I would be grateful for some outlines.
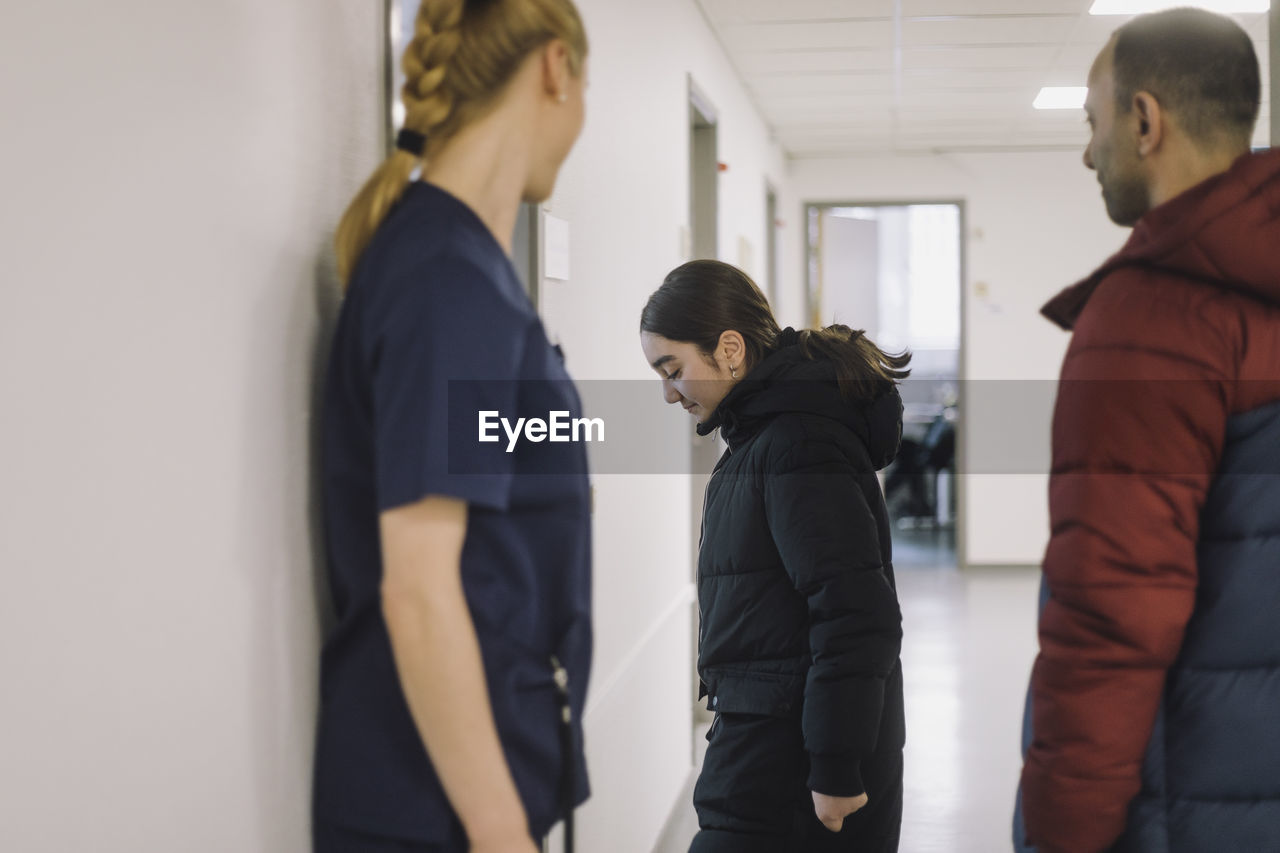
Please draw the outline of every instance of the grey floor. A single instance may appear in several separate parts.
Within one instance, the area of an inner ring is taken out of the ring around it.
[[[904,530],[895,539],[895,562],[904,621],[903,659],[909,744],[905,754],[905,802],[901,853],[1001,853],[1010,849],[1009,821],[1020,762],[1018,747],[1026,679],[1035,653],[1035,624],[1038,571],[1030,568],[956,570],[953,541],[947,531]],[[697,827],[690,803],[691,791],[687,789],[653,853],[685,853]]]

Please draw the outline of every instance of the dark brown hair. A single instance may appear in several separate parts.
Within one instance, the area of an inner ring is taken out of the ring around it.
[[[1190,137],[1198,142],[1213,145],[1225,140],[1248,148],[1259,113],[1261,90],[1259,63],[1250,37],[1232,18],[1194,8],[1180,8],[1139,16],[1118,29],[1114,37],[1114,76],[1117,105],[1122,114],[1130,112],[1135,94],[1144,91],[1151,93],[1164,108],[1175,114]]]
[[[708,362],[714,364],[714,353],[724,332],[732,329],[742,335],[746,348],[745,366],[748,372],[778,348],[782,332],[762,291],[744,272],[728,264],[709,259],[689,262],[672,271],[648,301],[641,315],[640,330],[678,342],[693,343]],[[840,324],[823,329],[799,331],[798,342],[804,357],[814,360],[824,358],[834,362],[841,391],[850,399],[869,399],[878,395],[886,383],[895,383],[909,376],[910,353],[887,355],[861,332]]]

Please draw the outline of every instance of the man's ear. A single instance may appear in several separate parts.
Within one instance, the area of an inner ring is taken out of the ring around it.
[[[1137,122],[1137,149],[1140,156],[1147,156],[1159,148],[1165,131],[1167,118],[1158,100],[1148,92],[1142,91],[1134,95],[1132,109]]]

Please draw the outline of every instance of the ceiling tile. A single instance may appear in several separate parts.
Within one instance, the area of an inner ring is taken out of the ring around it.
[[[1093,0],[962,0],[902,0],[902,13],[907,16],[930,16],[1040,14],[1079,15],[1086,14]]]
[[[887,69],[875,69],[863,74],[843,74],[801,73],[786,76],[772,75],[752,75],[747,77],[748,87],[762,100],[796,94],[830,94],[835,95],[871,91],[893,91],[894,81],[892,72]]]
[[[997,70],[982,68],[963,68],[940,69],[922,68],[906,69],[903,77],[905,85],[915,87],[930,89],[971,88],[1006,88],[1019,85],[1038,88],[1042,83],[1044,73],[1042,65],[1031,68],[1012,68]]]
[[[877,152],[962,149],[1083,148],[1089,136],[1080,111],[1037,111],[1030,106],[1041,86],[1085,84],[1094,59],[1124,18],[1088,16],[1089,0],[901,0],[899,26],[895,26],[893,0],[698,0],[779,142],[793,157],[837,151]],[[1258,48],[1266,77],[1268,28],[1262,15],[1242,18]],[[1268,138],[1269,118],[1264,115],[1257,137]]]
[[[858,48],[890,50],[893,43],[893,26],[889,21],[877,20],[861,22],[811,22],[764,24],[726,24],[720,30],[722,41],[731,52],[775,52],[829,50],[846,50]]]
[[[1046,49],[1042,46],[1015,45],[969,46],[965,45],[909,48],[903,50],[903,64],[905,69],[950,69],[981,68],[996,69],[1025,68],[1043,64],[1046,56]]]
[[[1056,16],[996,17],[987,18],[965,17],[938,18],[926,20],[908,20],[902,24],[903,45],[910,46],[1018,44],[1055,45],[1061,41],[1063,30],[1070,30],[1076,18]]]
[[[894,13],[894,0],[788,0],[784,4],[774,0],[698,0],[711,21],[719,23],[736,23],[883,18],[890,19]]]
[[[921,112],[946,109],[956,109],[1002,113],[1008,111],[1011,105],[1021,103],[1030,104],[1037,92],[1017,89],[1009,90],[985,90],[958,92],[938,91],[914,91],[904,93],[899,104],[904,111]]]
[[[1095,54],[1103,48],[1117,29],[1128,19],[1121,17],[1084,15],[1078,21],[1072,33],[1062,40],[1091,47]]]
[[[815,73],[841,73],[845,72],[859,74],[868,72],[887,73],[893,68],[893,57],[890,49],[861,51],[826,51],[739,55],[738,66],[749,80],[756,76],[781,75],[807,75]]]

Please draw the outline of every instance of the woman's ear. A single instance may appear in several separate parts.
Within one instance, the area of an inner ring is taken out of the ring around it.
[[[562,102],[567,99],[568,88],[571,75],[570,64],[570,52],[568,46],[563,40],[554,39],[544,46],[542,53],[543,87],[546,94],[554,100]]]
[[[723,369],[740,369],[746,356],[745,340],[740,333],[734,330],[727,330],[721,334],[717,352],[718,356],[724,359]]]

